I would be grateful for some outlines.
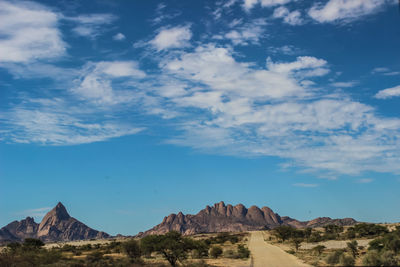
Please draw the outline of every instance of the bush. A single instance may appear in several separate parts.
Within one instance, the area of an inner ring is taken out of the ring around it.
[[[364,223],[361,223],[354,226],[354,230],[357,236],[360,237],[364,237],[377,236],[386,233],[388,233],[388,231],[387,227],[380,225]]]
[[[230,250],[226,250],[224,253],[224,257],[226,258],[230,258],[235,259],[237,258],[237,255],[233,250],[229,249]]]
[[[322,241],[323,238],[322,237],[320,233],[321,232],[316,231],[314,232],[312,232],[309,238],[309,242],[318,242]]]
[[[347,244],[347,248],[352,255],[354,259],[357,255],[358,249],[358,245],[357,241],[353,240],[355,241],[349,242]]]
[[[355,265],[355,261],[354,257],[353,257],[349,255],[343,254],[340,256],[340,260],[339,262],[341,266],[353,266]]]
[[[210,256],[214,258],[218,258],[223,252],[222,248],[219,246],[213,246],[210,250]]]
[[[209,247],[207,243],[203,241],[197,241],[195,245],[196,247],[193,252],[192,255],[193,258],[204,258],[208,257],[208,253]]]
[[[400,262],[399,261],[397,257],[396,259],[396,254],[394,252],[390,251],[386,251],[382,253],[381,258],[381,264],[384,266],[399,266]]]
[[[238,245],[238,257],[241,258],[249,258],[250,254],[250,253],[249,249],[245,247],[242,245]]]
[[[318,245],[312,249],[318,256],[320,256],[325,248],[327,248],[323,245]]]
[[[122,243],[122,246],[124,251],[128,256],[131,260],[136,260],[140,258],[141,256],[141,250],[139,244],[139,242],[133,239]]]
[[[370,251],[368,251],[368,252],[364,257],[362,261],[364,266],[379,266],[381,265],[381,261],[380,256],[378,252],[374,250]]]
[[[335,251],[328,255],[325,261],[327,261],[325,262],[331,265],[334,265],[339,263],[341,255],[343,254],[343,251],[342,250],[339,250]]]
[[[103,259],[103,253],[99,251],[95,251],[95,252],[90,253],[92,254],[87,255],[86,259],[91,263],[95,263],[98,262]]]
[[[44,246],[44,244],[41,240],[33,238],[26,238],[24,241],[23,246],[26,248],[32,249],[36,249],[40,248]]]

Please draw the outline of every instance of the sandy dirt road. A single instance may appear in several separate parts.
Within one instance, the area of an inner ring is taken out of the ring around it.
[[[264,241],[263,234],[260,230],[256,232],[251,232],[249,243],[249,248],[251,252],[252,257],[251,264],[252,267],[281,267],[310,266],[304,263],[303,263],[293,255],[287,253],[278,247],[267,243]]]

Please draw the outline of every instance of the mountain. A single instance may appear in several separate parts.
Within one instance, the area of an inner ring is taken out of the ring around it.
[[[233,232],[248,231],[266,229],[271,229],[283,225],[289,225],[297,228],[312,227],[320,227],[328,224],[347,225],[352,225],[358,222],[351,218],[341,219],[332,219],[327,217],[319,218],[309,221],[302,222],[289,217],[281,217],[276,213],[267,207],[260,208],[256,206],[252,206],[247,209],[244,205],[240,204],[235,206],[227,205],[223,202],[219,202],[211,207],[208,206],[195,215],[185,215],[181,212],[167,216],[160,224],[149,230],[143,233],[139,233],[139,237],[151,234],[163,234],[170,231],[177,231],[185,235],[201,233],[224,232]]]
[[[38,238],[45,242],[71,241],[74,240],[97,239],[110,237],[107,233],[97,231],[87,226],[69,215],[63,204],[60,201],[55,207],[45,215],[40,224],[35,223],[33,218],[29,217],[20,221],[15,221],[0,229],[0,243],[18,241],[22,241],[26,238]]]

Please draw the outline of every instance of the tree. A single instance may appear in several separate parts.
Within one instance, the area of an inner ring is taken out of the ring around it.
[[[357,241],[353,240],[355,241],[347,242],[347,248],[352,255],[354,259],[357,255],[358,249],[358,245]]]
[[[276,237],[282,240],[282,242],[283,242],[288,239],[292,236],[293,230],[296,230],[293,227],[285,225],[277,227],[274,229],[274,233]]]
[[[334,224],[330,224],[325,226],[324,225],[325,233],[330,234],[337,234],[343,232],[343,226],[339,226]]]
[[[122,244],[123,249],[128,256],[131,260],[136,261],[141,258],[141,250],[139,244],[140,243],[136,240],[132,239],[123,243]]]
[[[38,249],[44,246],[44,244],[41,240],[33,238],[26,238],[24,241],[23,246],[24,248],[31,249]]]
[[[211,257],[216,258],[218,258],[223,252],[222,248],[219,246],[213,246],[210,251],[210,253]]]
[[[317,245],[317,246],[312,249],[317,253],[318,257],[319,256],[321,255],[323,251],[326,247],[323,245]]]
[[[310,227],[304,229],[304,236],[307,240],[308,241],[312,233],[312,228],[308,228]]]
[[[141,243],[143,250],[147,253],[156,252],[161,253],[166,260],[174,267],[177,266],[177,261],[183,261],[187,256],[188,251],[196,249],[197,242],[191,239],[183,237],[179,232],[173,231],[164,235],[160,235],[148,236],[143,238]]]
[[[296,252],[297,252],[300,246],[302,241],[304,241],[300,238],[294,238],[292,241],[293,244],[295,248]]]

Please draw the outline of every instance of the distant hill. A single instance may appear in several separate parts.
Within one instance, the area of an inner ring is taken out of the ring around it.
[[[40,224],[36,223],[33,218],[29,217],[20,221],[14,221],[0,229],[0,243],[12,242],[17,241],[22,241],[26,238],[38,238],[45,242],[71,241],[76,240],[95,239],[106,238],[110,236],[106,233],[97,231],[87,226],[69,215],[63,204],[59,202],[56,207],[55,207],[45,215]]]
[[[252,206],[247,209],[244,205],[240,204],[235,206],[227,205],[223,202],[219,202],[211,207],[208,206],[195,215],[185,215],[181,212],[167,216],[160,224],[149,230],[143,233],[139,233],[139,236],[154,234],[163,234],[170,231],[177,231],[186,235],[201,233],[226,232],[235,232],[270,229],[283,225],[289,225],[298,228],[313,227],[311,228],[320,227],[330,224],[342,225],[343,226],[356,224],[358,222],[352,218],[338,219],[332,219],[328,217],[319,218],[309,221],[301,221],[288,217],[281,217],[275,213],[268,207],[264,207],[260,208],[256,206]]]

